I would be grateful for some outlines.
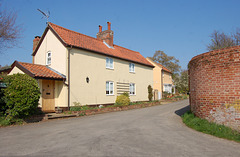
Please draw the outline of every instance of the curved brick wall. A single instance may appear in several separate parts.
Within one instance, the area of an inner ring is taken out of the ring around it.
[[[211,51],[194,57],[192,59],[189,63],[189,75],[190,97],[190,104],[192,112],[197,116],[217,123],[226,125],[238,130],[240,130],[240,46],[234,46],[234,47]]]

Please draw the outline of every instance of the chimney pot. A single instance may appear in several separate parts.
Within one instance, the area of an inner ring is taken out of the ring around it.
[[[103,26],[99,25],[99,32],[102,32],[102,27]]]
[[[108,26],[108,30],[111,30],[111,22],[107,22]]]
[[[41,37],[39,36],[35,36],[35,38],[33,40],[33,52],[37,46],[39,42]]]
[[[108,30],[106,30],[102,31],[102,27],[103,26],[99,25],[99,32],[97,34],[97,39],[103,41],[111,47],[113,47],[113,31],[111,29],[111,23],[109,22],[107,22],[108,26]]]

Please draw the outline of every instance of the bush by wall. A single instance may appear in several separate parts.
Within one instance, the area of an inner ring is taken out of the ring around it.
[[[4,82],[6,82],[7,86],[7,88],[3,90],[4,92],[4,99],[6,104],[6,108],[5,115],[9,118],[24,118],[33,114],[37,111],[38,103],[40,96],[40,89],[39,89],[37,81],[29,76],[25,74],[14,74],[12,75],[8,75],[8,76],[4,78]]]
[[[148,97],[149,101],[152,101],[153,95],[153,89],[150,84],[148,87]]]
[[[129,95],[128,93],[124,93],[118,96],[117,97],[116,102],[115,100],[115,105],[125,106],[130,104],[130,100]]]

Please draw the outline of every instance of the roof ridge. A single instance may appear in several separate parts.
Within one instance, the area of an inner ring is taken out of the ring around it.
[[[61,26],[57,25],[53,23],[49,22],[50,25],[55,25],[55,26],[65,30],[68,31],[81,35],[91,38],[97,41],[100,41],[101,43],[101,40],[98,40],[98,39],[91,36],[80,33],[76,31],[71,30]],[[53,29],[54,29],[54,28],[53,27]]]
[[[165,68],[171,72],[172,71],[168,68],[159,63],[155,62],[157,64]]]
[[[36,64],[24,62],[19,62],[18,60],[18,63],[28,64],[35,65],[42,66],[46,67],[46,65]]]
[[[104,43],[102,41],[94,37],[80,33],[66,28],[53,23],[49,22],[50,25],[55,25],[55,26],[65,30],[68,31],[81,35],[91,38],[102,43]],[[140,52],[129,49],[115,44],[113,45],[124,49],[129,50],[135,53],[140,53]]]

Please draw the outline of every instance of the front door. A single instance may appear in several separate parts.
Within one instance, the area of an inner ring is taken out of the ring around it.
[[[42,111],[47,112],[55,112],[55,106],[54,91],[54,87],[55,81],[53,80],[43,80],[42,83]]]

